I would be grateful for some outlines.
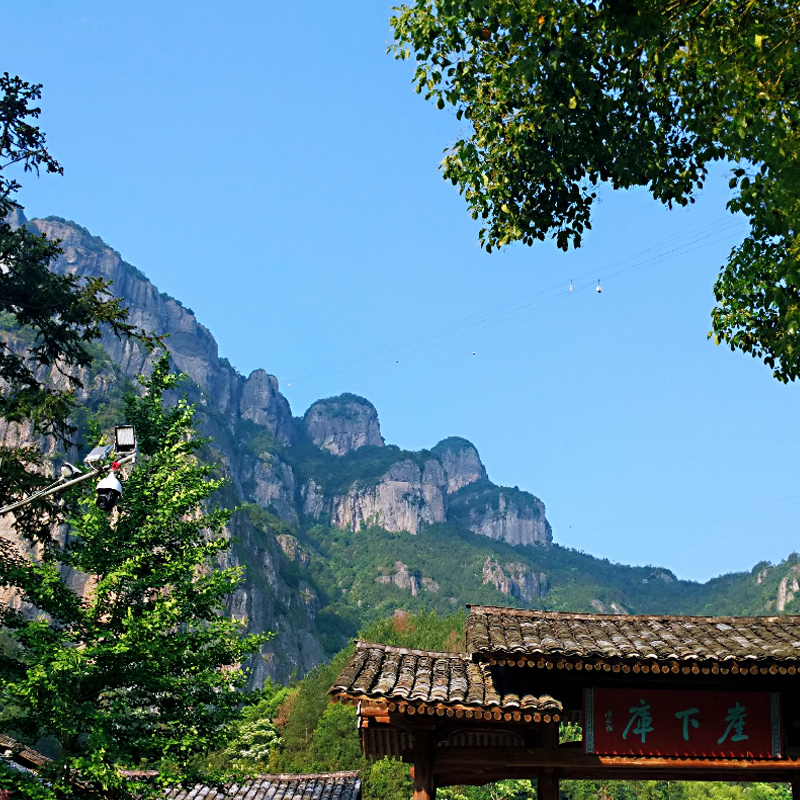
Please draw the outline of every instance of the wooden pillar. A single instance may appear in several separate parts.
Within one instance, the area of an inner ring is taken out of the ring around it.
[[[541,769],[538,771],[537,792],[537,796],[538,800],[559,800],[559,782],[553,769]]]
[[[430,732],[426,730],[416,730],[415,735],[415,749],[414,772],[413,778],[414,784],[413,800],[435,800],[436,791],[434,786],[431,739]]]
[[[793,800],[800,800],[800,776],[796,777],[793,777],[791,781],[792,795]]]

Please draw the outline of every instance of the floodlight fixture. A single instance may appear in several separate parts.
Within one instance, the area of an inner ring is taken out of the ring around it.
[[[115,452],[118,454],[125,454],[135,452],[137,448],[137,441],[134,425],[121,425],[115,427]]]
[[[112,445],[103,445],[93,448],[84,459],[84,463],[92,469],[97,469],[102,466],[105,461],[112,450]]]
[[[69,462],[64,462],[60,468],[61,480],[68,480],[78,475],[82,474],[82,470]]]

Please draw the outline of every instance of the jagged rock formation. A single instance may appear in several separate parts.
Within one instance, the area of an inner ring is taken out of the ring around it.
[[[298,437],[289,405],[280,393],[277,378],[257,369],[246,379],[219,357],[217,344],[210,332],[178,301],[160,293],[139,270],[123,261],[121,256],[79,226],[56,218],[29,221],[28,226],[62,241],[64,255],[55,263],[55,270],[101,277],[113,281],[113,291],[124,297],[129,306],[131,322],[146,330],[170,335],[166,342],[177,367],[188,374],[201,390],[200,402],[210,412],[204,430],[221,443],[242,422],[250,422],[273,437],[256,453],[241,454],[235,444],[217,449],[242,497],[270,509],[287,522],[298,521],[298,510],[316,520],[325,513],[336,527],[358,530],[373,525],[392,531],[418,532],[422,525],[454,520],[449,508],[454,506],[458,520],[475,533],[514,544],[547,544],[553,539],[541,501],[529,494],[509,489],[487,503],[486,495],[463,494],[466,486],[490,484],[476,448],[465,439],[450,437],[437,444],[420,464],[415,455],[398,452],[397,459],[382,475],[367,483],[356,482],[343,494],[327,494],[310,479],[298,486],[296,471],[279,448],[290,450]],[[361,448],[384,448],[377,411],[369,401],[350,393],[315,402],[305,413],[302,425],[305,435],[317,447],[339,457],[356,456]],[[149,370],[152,357],[137,345],[108,336],[101,342],[115,364],[129,377]]]
[[[463,488],[456,494],[451,503],[450,518],[461,523],[475,533],[515,545],[550,544],[552,540],[552,531],[545,515],[545,506],[539,499],[528,493],[515,488],[496,487],[486,480]]]
[[[363,488],[353,487],[347,495],[333,498],[330,504],[331,523],[340,528],[346,528],[357,531],[364,527],[377,526],[393,532],[404,531],[416,534],[422,524],[431,524],[445,521],[443,486],[444,473],[438,461],[432,460],[426,463],[422,469],[412,460],[405,459],[396,463],[387,471],[376,485]]]
[[[491,584],[505,595],[530,603],[536,598],[545,597],[549,588],[547,578],[544,573],[534,574],[523,563],[508,563],[502,566],[496,560],[488,556],[483,566],[482,575],[483,585]]]
[[[343,530],[357,531],[376,526],[391,532],[417,533],[426,525],[456,522],[479,534],[514,544],[548,544],[551,538],[542,503],[530,494],[493,487],[474,445],[452,436],[428,451],[412,454],[384,444],[376,409],[365,399],[349,393],[313,403],[301,420],[295,420],[275,377],[260,369],[245,377],[219,356],[217,342],[190,309],[156,289],[143,273],[82,227],[56,217],[26,222],[20,212],[14,220],[61,242],[64,253],[53,265],[54,271],[100,277],[113,282],[112,292],[126,300],[132,323],[146,331],[168,336],[165,341],[176,367],[192,379],[187,390],[200,409],[201,433],[213,437],[213,453],[232,483],[230,503],[254,503],[291,526],[322,519]],[[226,562],[245,567],[246,583],[230,600],[229,613],[246,621],[248,630],[279,632],[253,664],[256,685],[268,676],[282,680],[292,673],[303,674],[323,659],[323,632],[316,628],[320,602],[311,580],[297,579],[296,570],[308,569],[312,557],[293,533],[257,524],[246,514],[237,515],[231,525],[236,543]],[[106,335],[101,343],[109,361],[86,375],[81,401],[94,406],[122,393],[137,375],[149,373],[154,356],[136,343]],[[544,580],[511,563],[493,570],[489,581],[505,593],[524,602],[541,595]],[[398,561],[393,572],[378,578],[413,595],[439,593],[440,584]],[[5,441],[30,439],[30,431],[5,426],[0,432]],[[76,451],[69,459],[80,460]]]
[[[160,293],[139,270],[123,261],[119,254],[78,226],[56,218],[27,221],[28,227],[60,240],[64,253],[54,264],[54,271],[100,277],[112,281],[115,295],[124,297],[130,311],[130,321],[146,331],[169,335],[167,345],[178,369],[184,372],[200,387],[207,402],[219,413],[233,419],[251,420],[258,425],[263,426],[282,444],[290,443],[295,432],[289,404],[279,392],[277,379],[258,369],[246,379],[219,357],[217,344],[209,330],[198,322],[193,312],[185,308],[175,299]],[[120,340],[110,335],[103,338],[102,345],[113,361],[128,376],[148,373],[153,357],[134,342]]]
[[[315,402],[304,414],[304,423],[307,434],[315,445],[337,456],[341,456],[365,446],[383,447],[384,443],[380,430],[377,411],[371,403],[364,398],[351,394],[345,394]]]
[[[432,452],[440,461],[446,477],[446,494],[453,494],[465,486],[488,477],[484,466],[481,461],[477,450],[472,443],[459,437],[449,437],[438,444],[433,448]]]
[[[379,527],[392,532],[407,531],[415,535],[423,525],[456,521],[479,535],[520,545],[549,544],[552,540],[552,532],[545,516],[545,505],[534,496],[516,489],[502,489],[490,483],[475,447],[465,440],[453,438],[445,440],[428,452],[417,455],[398,452],[398,459],[378,478],[365,482],[356,480],[345,494],[326,495],[312,478],[306,482],[301,491],[303,513],[317,520],[325,513],[335,527],[357,531],[370,527]]]

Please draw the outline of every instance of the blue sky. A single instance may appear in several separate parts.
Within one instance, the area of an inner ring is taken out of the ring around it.
[[[386,440],[412,450],[431,446],[447,435],[462,435],[476,443],[493,481],[530,490],[546,503],[556,542],[621,562],[668,566],[683,578],[702,579],[784,557],[796,548],[800,499],[796,460],[800,442],[797,387],[778,384],[760,363],[707,342],[714,277],[746,226],[726,211],[726,171],[718,168],[694,207],[668,212],[642,192],[603,192],[585,248],[564,256],[549,243],[487,255],[477,247],[477,230],[456,190],[436,172],[444,149],[462,130],[452,115],[425,104],[410,86],[412,67],[388,57],[390,6],[377,1],[344,3],[70,2],[4,3],[0,68],[44,85],[42,125],[66,176],[26,179],[21,199],[29,216],[57,215],[75,220],[106,240],[160,288],[181,299],[216,336],[222,353],[244,374],[260,366],[277,375],[296,415],[317,398],[352,390],[376,403]]]

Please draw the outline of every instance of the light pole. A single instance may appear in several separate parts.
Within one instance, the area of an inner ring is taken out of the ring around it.
[[[70,464],[65,464],[67,472],[62,471],[62,475],[57,482],[16,502],[0,508],[0,516],[25,506],[37,500],[63,491],[78,484],[105,474],[106,476],[98,485],[98,497],[97,504],[103,511],[111,511],[121,492],[121,487],[115,475],[122,466],[135,462],[137,454],[137,444],[134,426],[125,425],[115,427],[115,445],[97,446],[85,457],[84,462],[92,471],[72,477],[81,470]],[[105,463],[113,450],[116,459],[110,464]],[[119,489],[111,485],[115,481]],[[107,482],[109,486],[101,486]]]

